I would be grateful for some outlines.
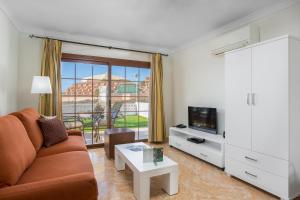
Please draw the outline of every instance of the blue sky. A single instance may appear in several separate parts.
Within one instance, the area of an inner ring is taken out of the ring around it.
[[[92,77],[92,75],[96,75],[105,74],[107,73],[108,69],[107,65],[93,64],[80,63],[68,62],[62,62],[61,66],[62,86],[62,91],[64,91],[73,84],[74,84],[74,80],[65,80],[62,78],[75,78],[75,67],[76,69],[76,79],[80,79],[88,77]],[[145,80],[145,78],[150,76],[150,69],[131,67],[116,66],[112,66],[112,76],[118,76],[131,81],[141,81]]]

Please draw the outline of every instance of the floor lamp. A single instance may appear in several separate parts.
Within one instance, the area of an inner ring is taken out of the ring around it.
[[[32,94],[39,94],[41,98],[41,95],[50,94],[52,93],[51,83],[50,82],[50,78],[47,76],[33,76],[31,91]]]
[[[33,76],[32,86],[31,89],[31,93],[34,94],[51,94],[52,92],[51,84],[50,82],[50,78],[47,76]]]

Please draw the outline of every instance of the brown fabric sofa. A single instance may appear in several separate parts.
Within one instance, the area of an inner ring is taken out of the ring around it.
[[[0,200],[96,200],[98,195],[97,184],[94,174],[92,165],[82,136],[79,131],[68,131],[68,139],[53,146],[47,148],[43,147],[43,139],[41,131],[36,120],[41,116],[34,109],[30,108],[17,112],[6,116],[0,117]]]

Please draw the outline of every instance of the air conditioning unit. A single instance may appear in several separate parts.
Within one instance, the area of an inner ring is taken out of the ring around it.
[[[253,25],[249,26],[247,26],[230,32],[218,37],[212,41],[212,46],[211,53],[215,55],[219,55],[232,50],[247,46],[248,45],[259,42],[260,38],[259,29],[257,26]]]

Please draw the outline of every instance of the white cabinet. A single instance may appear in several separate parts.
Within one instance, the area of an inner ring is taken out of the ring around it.
[[[288,160],[288,141],[289,137],[288,126],[288,110],[289,106],[288,85],[289,60],[288,53],[288,38],[253,47],[252,50],[252,93],[254,96],[254,100],[252,108],[252,147],[254,151],[280,158]]]
[[[229,133],[226,137],[227,142],[234,145],[242,147],[247,149],[251,149],[251,108],[250,104],[251,86],[251,49],[245,49],[232,54],[226,55],[225,65],[231,67],[226,67],[225,73],[226,79],[226,115],[225,122],[227,126],[225,131]],[[240,123],[235,123],[238,121]]]
[[[290,199],[294,198],[300,194],[300,158],[297,156],[300,152],[300,107],[300,43],[297,39],[286,36],[249,46],[245,48],[230,52],[225,55],[226,104],[225,119],[225,128],[226,132],[225,145],[225,171],[230,174],[270,192],[284,199]]]

